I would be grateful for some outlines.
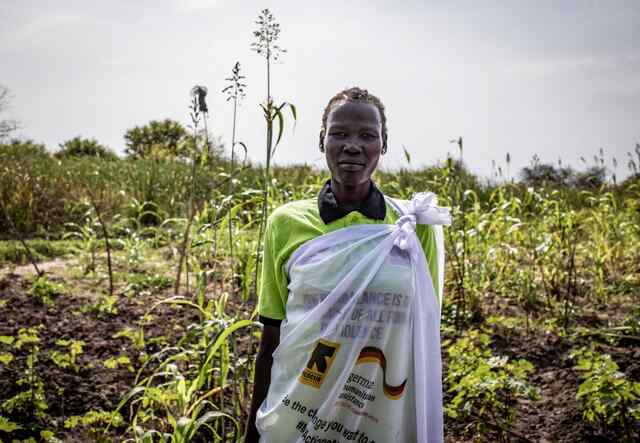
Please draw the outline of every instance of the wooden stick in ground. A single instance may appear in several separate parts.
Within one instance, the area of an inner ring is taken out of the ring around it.
[[[112,296],[114,292],[113,279],[111,252],[109,237],[106,225],[102,217],[102,215],[99,209],[96,201],[92,192],[87,187],[87,192],[90,198],[91,204],[95,212],[103,232],[103,235],[105,239],[105,245],[107,256],[107,261],[109,281],[109,294]]]
[[[38,277],[42,276],[44,273],[38,267],[35,259],[31,251],[20,232],[17,229],[5,206],[3,201],[0,199],[0,205],[5,216],[8,222],[10,227],[24,248],[27,254],[28,258],[30,262],[34,268]]]

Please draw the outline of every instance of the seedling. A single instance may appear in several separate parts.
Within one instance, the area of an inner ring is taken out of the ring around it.
[[[51,358],[56,365],[64,369],[68,368],[72,368],[75,372],[79,372],[79,367],[77,364],[77,357],[83,353],[83,348],[86,342],[79,340],[65,340],[61,339],[56,341],[56,345],[66,348],[68,352],[62,352],[55,350],[51,353]]]
[[[625,441],[634,441],[634,429],[637,429],[636,424],[640,423],[640,383],[629,380],[620,371],[615,361],[608,354],[599,354],[592,349],[582,348],[572,352],[571,357],[577,360],[576,370],[580,372],[582,382],[579,387],[576,396],[582,403],[584,419],[599,426],[603,430],[621,428],[624,434]]]

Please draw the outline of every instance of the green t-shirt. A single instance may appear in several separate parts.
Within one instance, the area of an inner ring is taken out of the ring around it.
[[[281,320],[285,318],[285,311],[288,295],[288,280],[285,268],[287,261],[293,252],[304,243],[322,235],[339,229],[358,224],[394,224],[399,217],[395,209],[386,202],[386,215],[384,220],[371,219],[356,211],[351,212],[342,218],[326,224],[321,220],[316,199],[309,199],[288,203],[276,209],[267,220],[264,242],[264,252],[259,297],[259,314],[264,317],[276,320]],[[433,229],[427,225],[417,225],[416,230],[417,235],[423,247],[434,286],[438,289],[438,277],[436,247]]]

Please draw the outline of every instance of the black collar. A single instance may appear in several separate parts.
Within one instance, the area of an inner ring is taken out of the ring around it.
[[[345,216],[352,211],[345,209],[339,205],[331,189],[331,180],[328,180],[321,189],[318,195],[318,205],[320,217],[326,225]],[[386,213],[386,206],[384,197],[381,191],[377,188],[375,184],[371,181],[370,191],[367,197],[356,210],[368,218],[379,220],[384,220]]]

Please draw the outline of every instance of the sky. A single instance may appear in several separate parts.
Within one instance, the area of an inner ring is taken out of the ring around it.
[[[264,160],[265,128],[259,105],[266,97],[266,61],[250,50],[259,10],[269,7],[282,27],[279,42],[287,51],[272,69],[272,94],[277,102],[295,103],[299,117],[294,129],[290,117],[275,158],[277,164],[306,163],[322,167],[326,163],[317,146],[322,112],[329,98],[346,87],[359,86],[380,97],[386,106],[389,132],[389,151],[380,164],[387,169],[408,166],[402,148],[411,154],[411,167],[431,165],[460,154],[451,140],[463,136],[465,164],[476,173],[491,177],[493,161],[507,172],[505,159],[508,152],[512,160],[508,175],[513,176],[537,154],[541,161],[584,169],[580,156],[591,163],[601,147],[610,169],[614,156],[618,161],[617,177],[626,175],[627,154],[640,142],[640,1],[543,0],[477,1],[341,1],[325,0],[321,2],[232,0],[77,0],[0,0],[0,83],[10,89],[14,97],[8,114],[21,122],[20,136],[44,143],[51,149],[77,135],[94,139],[122,154],[126,129],[166,117],[188,124],[189,89],[198,83],[209,88],[210,130],[230,146],[233,109],[221,92],[237,60],[246,78],[247,92],[238,117],[238,138],[248,146],[249,157],[256,163]]]

